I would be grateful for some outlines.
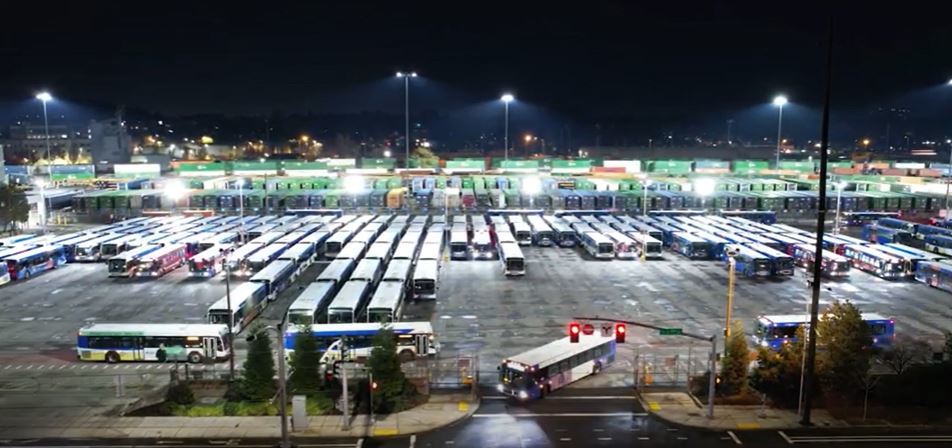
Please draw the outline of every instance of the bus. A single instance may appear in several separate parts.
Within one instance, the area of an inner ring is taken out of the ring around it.
[[[623,233],[613,229],[604,232],[605,236],[614,242],[615,246],[615,253],[617,258],[633,260],[637,258],[640,252],[641,248],[635,241]]]
[[[415,244],[411,243],[399,243],[390,260],[404,260],[415,261],[417,248]]]
[[[509,276],[522,276],[526,274],[526,264],[524,256],[520,247],[514,243],[508,242],[499,244],[499,259],[503,268],[504,275]]]
[[[251,276],[260,271],[274,261],[278,259],[283,252],[289,247],[283,243],[272,243],[256,251],[245,259],[236,275],[245,276]]]
[[[385,264],[389,261],[393,251],[394,246],[394,242],[381,242],[377,241],[369,247],[364,255],[364,259],[376,259]]]
[[[287,321],[290,326],[312,325],[318,322],[322,314],[333,297],[335,288],[333,283],[329,282],[315,282],[310,284],[296,298],[287,311]]]
[[[531,231],[533,244],[545,247],[551,246],[555,243],[557,239],[552,228],[545,221],[541,216],[535,215],[531,215],[527,217]]]
[[[793,276],[795,264],[793,257],[785,253],[765,245],[756,243],[746,246],[767,257],[770,261],[771,274],[774,276]]]
[[[35,234],[21,234],[3,238],[0,238],[0,247],[5,248],[28,242],[28,240],[33,239],[39,236]]]
[[[267,299],[270,301],[276,300],[278,294],[288,287],[293,280],[296,273],[296,264],[287,260],[276,260],[269,264],[263,269],[250,278],[249,281],[253,283],[259,283],[264,284],[268,294]]]
[[[314,281],[317,282],[329,282],[334,285],[334,292],[348,279],[356,264],[355,260],[345,259],[331,261],[317,277]]]
[[[952,237],[952,229],[941,227],[922,224],[917,226],[917,230],[915,234],[915,238],[922,240],[926,239],[928,236],[937,235]]]
[[[383,323],[396,321],[400,318],[405,291],[403,285],[398,282],[391,281],[389,282],[381,282],[374,293],[367,307],[366,314],[368,323],[375,322]]]
[[[496,231],[496,242],[497,246],[501,244],[507,243],[518,244],[514,236],[507,230],[502,231]]]
[[[108,234],[96,238],[84,241],[80,243],[76,244],[73,257],[74,261],[100,261],[101,257],[100,252],[102,244],[123,237],[122,235],[112,234]]]
[[[616,342],[614,337],[606,337],[598,335],[583,335],[577,343],[572,343],[568,337],[560,339],[517,355],[506,358],[498,367],[499,377],[498,391],[506,396],[523,401],[542,398],[554,391],[587,376],[596,374],[608,366],[615,360],[616,350]]]
[[[512,223],[512,233],[516,239],[519,245],[523,246],[527,246],[532,244],[533,239],[531,229],[527,223],[518,221]]]
[[[888,254],[878,250],[872,247],[859,245],[847,245],[843,255],[850,260],[851,266],[864,271],[872,273],[882,278],[891,279],[901,278],[908,275],[907,263],[902,259],[894,255]]]
[[[867,224],[863,226],[862,233],[863,240],[875,243],[884,244],[897,242],[900,243],[906,243],[913,240],[913,235],[902,229],[888,227],[877,224]]]
[[[330,236],[324,243],[324,256],[330,259],[336,258],[337,255],[350,240],[354,236],[352,232],[347,231],[340,229]]]
[[[162,247],[158,245],[144,245],[128,250],[109,259],[107,263],[108,273],[108,277],[121,277],[126,278],[135,276],[138,266],[139,260],[144,256]]]
[[[149,253],[140,258],[136,268],[135,277],[160,277],[185,264],[187,260],[186,246],[183,244],[170,244]]]
[[[832,278],[845,277],[849,275],[850,267],[849,259],[841,255],[828,251],[822,251],[821,270],[821,274],[827,277]],[[815,246],[801,243],[795,245],[793,255],[796,264],[803,267],[812,272],[813,266],[815,259]]]
[[[393,260],[388,265],[381,279],[382,282],[400,282],[405,289],[409,283],[412,266],[412,261],[408,260]]]
[[[420,249],[417,255],[416,261],[425,260],[431,260],[440,261],[442,252],[442,247],[436,244],[424,244]]]
[[[916,280],[934,288],[940,289],[948,292],[952,292],[952,265],[933,261],[923,261],[918,263],[915,275]]]
[[[379,331],[385,328],[390,330],[395,335],[398,358],[404,362],[419,358],[434,356],[438,353],[439,348],[430,322],[393,322],[385,323],[357,323],[315,324],[310,327],[311,334],[317,341],[318,352],[322,353],[321,364],[329,365],[343,359],[351,360],[369,357],[372,347],[372,340]],[[296,346],[296,337],[301,329],[297,327],[291,327],[286,330],[284,341],[286,353],[292,354]],[[346,356],[341,356],[341,338],[347,338]]]
[[[110,323],[94,323],[81,328],[77,333],[77,358],[81,361],[104,361],[108,363],[117,363],[121,361],[156,361],[160,362],[185,361],[192,363],[200,363],[206,360],[222,361],[230,356],[227,327],[223,325],[205,324]]]
[[[629,232],[628,235],[634,242],[640,255],[644,256],[644,258],[659,259],[663,258],[663,245],[661,241],[656,239],[645,233],[636,232]]]
[[[33,248],[23,252],[8,256],[3,259],[10,280],[27,279],[46,271],[57,268],[67,262],[65,252],[62,246],[44,246]]]
[[[586,231],[579,234],[580,239],[582,246],[590,256],[600,259],[610,259],[615,258],[615,246],[611,239],[596,231]]]
[[[412,296],[414,299],[435,300],[437,296],[437,290],[439,270],[439,265],[437,260],[428,260],[419,260],[415,265],[412,276]]]
[[[227,232],[220,232],[209,238],[198,242],[198,251],[205,251],[214,246],[227,247],[232,247],[238,242],[238,233],[229,231]]]
[[[327,311],[328,323],[352,323],[356,322],[360,311],[367,299],[371,288],[369,283],[365,281],[347,281],[339,290],[329,305]]]
[[[861,226],[868,223],[874,222],[881,219],[888,218],[899,218],[900,214],[896,212],[854,211],[844,212],[842,221],[848,226]]]
[[[924,249],[931,252],[948,256],[952,256],[952,237],[941,235],[930,235],[925,238]]]
[[[757,345],[774,350],[780,350],[784,345],[794,343],[798,340],[797,331],[801,326],[805,329],[809,325],[810,315],[764,315],[759,317],[755,323],[754,341]],[[872,313],[862,313],[862,319],[869,325],[872,335],[872,346],[882,348],[891,345],[895,337],[895,320]],[[821,313],[820,319],[824,318]]]
[[[377,259],[361,259],[350,276],[350,280],[368,281],[373,288],[380,279],[383,273],[383,265],[381,261]]]
[[[574,247],[577,243],[577,236],[574,230],[567,224],[561,221],[551,223],[550,226],[552,228],[554,237],[560,247]]]
[[[947,259],[948,257],[930,252],[911,247],[910,246],[898,243],[891,243],[884,246],[913,256],[913,260],[932,261],[938,261]]]
[[[114,239],[107,242],[103,242],[100,247],[100,257],[108,259],[133,248],[135,243],[140,239],[142,235],[134,234],[129,234]]]
[[[750,248],[742,246],[734,246],[735,253],[734,257],[735,269],[747,277],[767,277],[771,275],[771,265],[770,258]],[[725,257],[725,265],[729,265],[730,261],[729,257]]]
[[[229,297],[226,295],[210,306],[207,311],[207,321],[212,324],[228,324],[229,318],[231,319],[233,332],[237,334],[244,328],[259,314],[268,295],[264,284],[252,282],[246,282],[239,285],[230,291],[230,308],[229,305]]]
[[[241,276],[240,271],[246,263],[246,260],[257,251],[267,246],[266,245],[252,242],[249,242],[244,245],[239,247],[227,255],[224,263],[231,275],[236,276]]]
[[[476,231],[473,236],[472,245],[472,256],[477,259],[494,259],[496,255],[494,249],[491,235],[489,231]]]
[[[671,249],[691,259],[712,259],[713,257],[710,242],[704,239],[686,232],[679,232],[673,232],[672,239]]]
[[[362,258],[367,247],[365,243],[355,241],[351,241],[344,246],[334,257],[334,259],[349,259],[357,261]]]
[[[314,259],[316,246],[313,244],[299,242],[286,249],[278,258],[280,260],[287,260],[292,261],[298,265],[299,269],[303,269],[309,266]]]
[[[465,260],[470,258],[470,250],[469,246],[468,235],[466,231],[459,230],[455,230],[451,233],[450,242],[450,257],[454,260]]]
[[[188,262],[189,268],[189,276],[206,278],[213,277],[218,274],[219,270],[223,267],[225,260],[230,252],[232,245],[226,243],[226,245],[218,246],[213,246],[191,257]]]

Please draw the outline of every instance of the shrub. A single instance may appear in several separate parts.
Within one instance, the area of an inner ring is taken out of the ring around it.
[[[169,402],[180,405],[188,405],[194,403],[195,401],[194,393],[186,382],[179,381],[171,385],[170,386],[167,392],[166,399]]]

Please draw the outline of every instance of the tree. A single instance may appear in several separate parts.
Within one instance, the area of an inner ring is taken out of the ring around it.
[[[0,227],[5,232],[10,232],[15,231],[19,223],[27,222],[29,215],[29,204],[27,203],[26,196],[20,192],[13,186],[9,184],[0,185]]]
[[[395,337],[391,329],[387,327],[378,332],[372,340],[373,348],[366,364],[378,386],[374,392],[373,401],[373,407],[379,412],[389,412],[394,409],[399,398],[404,395],[407,381],[400,365]]]
[[[318,391],[320,384],[319,366],[320,362],[320,356],[318,352],[317,342],[308,327],[302,326],[295,338],[295,350],[290,360],[290,364],[291,372],[288,381],[288,386],[291,391],[302,394],[311,395]]]
[[[416,160],[418,167],[425,168],[434,168],[439,167],[439,157],[428,148],[422,147],[417,147],[412,153],[411,157]]]
[[[254,401],[265,401],[271,399],[277,390],[274,382],[275,370],[269,333],[259,327],[251,330],[255,336],[249,346],[247,358],[243,366],[243,375],[241,391],[243,398]]]
[[[820,377],[823,382],[824,390],[835,392],[847,397],[855,397],[858,391],[863,390],[862,383],[870,368],[872,335],[868,324],[864,322],[858,308],[848,301],[843,302],[835,301],[824,313],[817,326],[817,343],[822,349],[818,351],[818,360],[824,367],[824,372]]]
[[[928,343],[923,340],[904,336],[899,336],[890,347],[883,352],[880,358],[883,364],[889,367],[896,374],[900,375],[910,367],[917,364],[924,364],[930,361],[932,349]]]
[[[743,393],[746,389],[748,381],[748,375],[750,360],[750,353],[747,343],[746,336],[743,331],[743,324],[739,321],[733,321],[731,327],[731,336],[726,340],[725,355],[721,360],[721,381],[719,389],[720,393],[724,395],[734,395]]]
[[[761,346],[758,351],[757,366],[750,375],[749,382],[750,386],[759,392],[766,394],[774,403],[784,407],[797,407],[799,398],[804,335],[804,327],[797,329],[796,342],[789,344],[784,344],[778,352]],[[817,383],[814,382],[814,391],[818,390]]]

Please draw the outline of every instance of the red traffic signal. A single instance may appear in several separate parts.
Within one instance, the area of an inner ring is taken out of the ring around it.
[[[371,382],[371,390],[377,390],[378,386],[378,384],[375,380],[374,382]]]
[[[568,331],[571,344],[572,343],[578,343],[581,331],[581,325],[577,322],[572,322],[569,324]]]
[[[615,325],[615,335],[616,343],[624,343],[626,335],[627,330],[625,324],[619,323]]]

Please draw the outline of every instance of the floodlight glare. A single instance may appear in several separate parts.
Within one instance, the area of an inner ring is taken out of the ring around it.
[[[363,176],[354,175],[345,177],[343,184],[345,190],[349,193],[355,194],[363,190],[365,184]]]
[[[788,103],[788,100],[786,96],[782,95],[777,95],[773,100],[773,105],[781,107]]]
[[[506,102],[504,103],[509,103],[513,101],[514,101],[514,97],[512,94],[506,93],[501,96],[501,101]]]
[[[714,193],[716,186],[714,179],[710,178],[700,178],[694,181],[694,187],[696,192],[703,197],[709,196]]]
[[[41,92],[36,95],[36,99],[43,101],[44,103],[47,102],[52,101],[53,99],[52,95],[48,92],[43,91],[45,92]]]
[[[397,72],[395,76],[399,78],[399,77],[403,77],[405,75],[401,72]]]
[[[174,180],[167,183],[164,188],[164,194],[168,197],[174,201],[176,201],[184,195],[185,191],[185,187],[182,181]]]
[[[537,177],[530,177],[523,179],[522,188],[524,193],[530,195],[534,195],[538,194],[541,190],[542,185],[540,179]]]

